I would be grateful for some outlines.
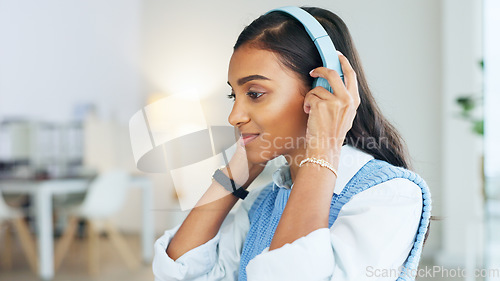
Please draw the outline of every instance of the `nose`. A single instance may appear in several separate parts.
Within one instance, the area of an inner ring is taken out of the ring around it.
[[[235,101],[231,112],[228,117],[228,119],[229,123],[235,127],[239,127],[249,122],[250,118],[248,113],[244,105],[245,104],[240,103],[237,101]]]

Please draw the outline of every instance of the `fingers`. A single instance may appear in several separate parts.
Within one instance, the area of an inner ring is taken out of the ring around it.
[[[339,56],[339,60],[340,60],[346,86],[349,92],[357,92],[358,88],[357,83],[357,78],[356,74],[349,61],[342,53],[338,52]]]
[[[304,113],[309,114],[312,107],[316,107],[317,108],[319,103],[325,103],[325,104],[333,102],[337,100],[332,95],[329,91],[322,87],[316,87],[307,93],[304,100]]]
[[[339,52],[339,58],[344,75],[345,85],[337,71],[323,67],[319,67],[311,71],[310,75],[315,78],[320,77],[325,78],[329,83],[333,90],[335,96],[345,101],[349,101],[352,100],[355,104],[359,104],[360,100],[358,90],[357,79],[356,74],[349,62],[347,58]]]
[[[330,85],[333,90],[334,95],[335,95],[339,98],[343,99],[350,94],[346,93],[344,84],[340,76],[337,71],[324,67],[318,67],[313,70],[310,74],[311,76],[316,78],[319,77],[326,79]]]

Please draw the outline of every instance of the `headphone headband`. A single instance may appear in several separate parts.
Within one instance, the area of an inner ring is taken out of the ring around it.
[[[271,10],[265,14],[273,12],[284,12],[298,20],[304,27],[311,39],[314,43],[321,57],[323,64],[323,66],[337,71],[343,80],[343,73],[336,49],[331,39],[326,31],[320,23],[309,13],[301,8],[294,6],[286,6]],[[318,82],[321,87],[324,82],[321,82],[322,77]],[[330,87],[327,82],[325,86]]]

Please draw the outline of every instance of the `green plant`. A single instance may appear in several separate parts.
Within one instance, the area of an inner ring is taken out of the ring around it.
[[[456,101],[461,108],[460,116],[464,119],[472,123],[472,131],[480,136],[484,136],[484,118],[475,116],[477,109],[482,103],[482,97],[475,97],[472,95],[468,96],[462,96],[457,98]]]
[[[472,123],[472,131],[476,134],[481,135],[479,136],[484,136],[484,119],[481,110],[483,102],[482,91],[480,97],[476,94],[469,94],[461,96],[456,99],[457,104],[459,105],[461,109],[460,116],[464,119]],[[479,63],[479,67],[484,71],[484,62],[482,59]]]

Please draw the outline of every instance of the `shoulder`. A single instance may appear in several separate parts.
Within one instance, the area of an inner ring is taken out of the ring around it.
[[[343,208],[343,213],[353,211],[357,213],[360,209],[368,209],[379,208],[384,209],[396,216],[400,214],[411,212],[417,221],[422,211],[423,203],[423,189],[427,188],[424,182],[419,175],[406,169],[394,166],[384,161],[378,160],[372,160],[363,166],[347,185],[347,190],[344,190],[344,194],[349,198]]]
[[[345,187],[349,185],[353,186],[366,185],[373,188],[374,187],[380,188],[381,184],[382,189],[391,190],[394,192],[402,192],[413,189],[413,193],[421,196],[420,185],[425,184],[418,174],[400,167],[397,167],[385,161],[376,159],[370,154],[358,148],[348,145],[343,145],[341,152],[338,173],[338,177],[335,186],[334,192],[339,195],[344,192]],[[400,187],[405,190],[394,190]]]
[[[370,194],[373,196],[379,196],[392,198],[396,197],[422,199],[423,188],[426,188],[426,184],[420,176],[414,172],[401,167],[397,167],[385,161],[374,159],[369,161],[362,167],[358,171],[348,184],[351,188],[355,185],[361,185],[362,192],[359,194]]]
[[[369,209],[378,208],[384,209],[389,212],[393,213],[407,211],[404,213],[412,212],[416,216],[422,212],[422,204],[425,196],[430,197],[426,183],[419,175],[414,172],[404,168],[395,166],[385,161],[368,157],[369,154],[358,149],[350,149],[351,155],[358,155],[358,157],[363,157],[363,161],[353,162],[356,164],[346,164],[350,169],[351,175],[344,179],[345,184],[341,187],[340,192],[337,194],[338,198],[332,202],[333,209],[337,210],[339,216],[347,211],[357,213],[363,212]]]
[[[405,202],[413,202],[421,204],[422,200],[422,192],[421,187],[414,182],[406,178],[399,178],[397,177],[377,184],[357,194],[352,200],[363,201],[371,201],[374,203],[384,202],[388,204],[401,204]]]

